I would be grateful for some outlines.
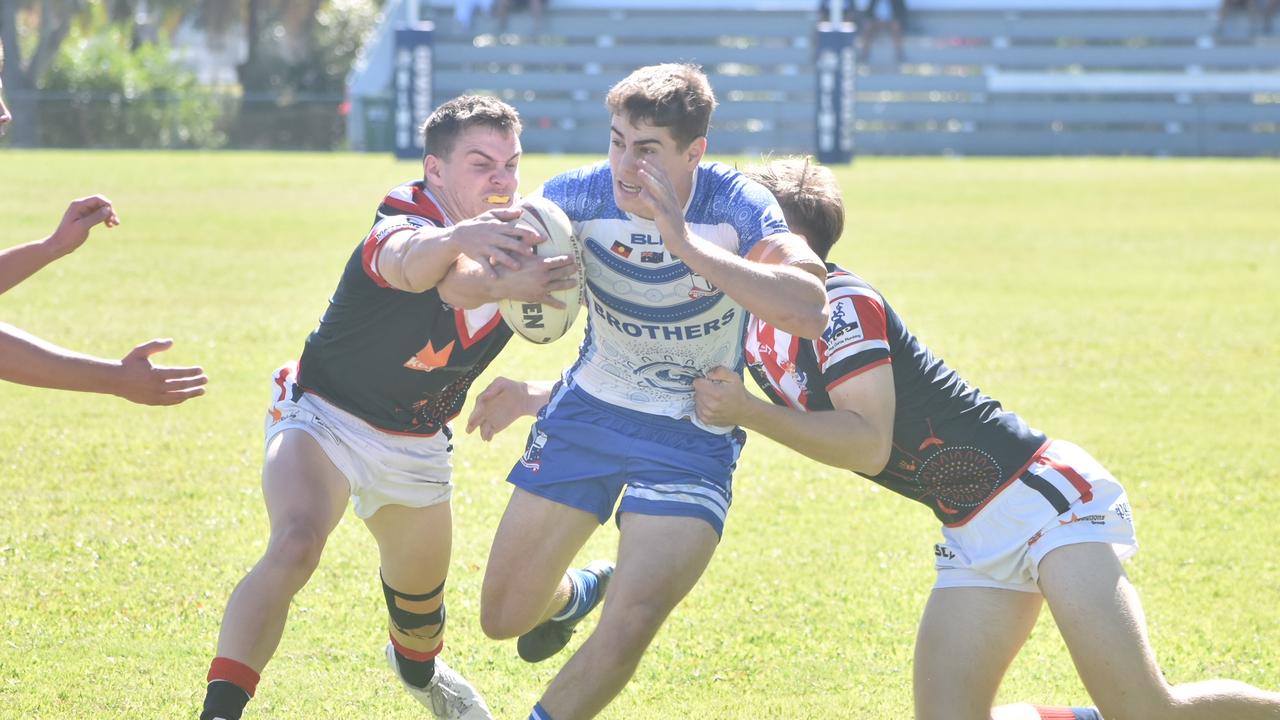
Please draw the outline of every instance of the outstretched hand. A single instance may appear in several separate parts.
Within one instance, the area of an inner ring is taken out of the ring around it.
[[[117,378],[110,392],[135,403],[147,405],[174,405],[204,394],[208,380],[201,367],[176,367],[154,366],[150,356],[173,347],[172,339],[154,339],[137,346],[120,361]]]
[[[466,431],[469,435],[478,428],[482,440],[489,441],[497,434],[509,426],[518,418],[528,413],[528,407],[531,397],[526,383],[499,376],[492,381],[486,389],[477,396],[474,407],[467,420]]]
[[[704,377],[695,379],[693,383],[695,394],[695,411],[699,420],[710,425],[722,426],[741,425],[749,409],[751,398],[744,385],[742,377],[726,367],[719,366],[708,371]]]
[[[520,217],[522,210],[513,208],[491,210],[468,220],[457,223],[454,227],[452,237],[457,244],[459,253],[467,256],[479,264],[489,278],[496,278],[498,265],[514,271],[520,268],[520,259],[534,256],[533,246],[545,241],[542,236],[529,229],[516,226],[513,221]]]
[[[87,239],[90,229],[103,222],[109,228],[117,226],[120,221],[110,200],[102,195],[93,195],[74,200],[69,204],[58,226],[46,241],[59,256],[72,252],[81,246]]]

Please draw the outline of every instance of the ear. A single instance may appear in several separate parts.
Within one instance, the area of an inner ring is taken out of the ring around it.
[[[431,185],[438,187],[443,186],[443,180],[440,175],[442,160],[436,156],[429,154],[424,157],[423,166],[424,179]]]
[[[686,162],[689,170],[691,171],[696,168],[704,156],[707,148],[707,137],[701,136],[692,141],[685,152]]]

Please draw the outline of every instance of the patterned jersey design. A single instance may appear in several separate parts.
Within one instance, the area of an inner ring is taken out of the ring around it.
[[[792,337],[753,318],[748,329],[746,356],[750,373],[773,402],[802,410],[832,410],[829,392],[851,378],[881,365],[891,364],[896,393],[896,411],[891,458],[883,471],[870,479],[898,493],[929,506],[943,524],[961,525],[1008,483],[1016,479],[1047,442],[1047,437],[968,383],[936,357],[909,330],[880,294],[862,279],[828,263],[827,295],[832,317],[821,338],[810,341]]]
[[[419,179],[391,189],[378,208],[372,229],[351,255],[319,326],[308,337],[299,365],[299,386],[306,392],[315,393],[384,431],[428,436],[441,430],[461,409],[470,385],[512,337],[510,329],[502,322],[494,303],[472,310],[455,309],[443,302],[435,288],[419,294],[396,290],[387,283],[377,268],[378,251],[390,238],[428,224],[443,228],[451,223]]]
[[[566,381],[609,403],[634,410],[690,420],[712,432],[725,433],[731,429],[705,426],[694,418],[692,381],[717,365],[740,370],[747,315],[743,307],[668,252],[654,222],[622,212],[614,202],[612,173],[606,162],[555,176],[540,192],[564,209],[583,245],[589,322],[577,363],[565,374]],[[728,166],[706,162],[697,168],[684,219],[694,233],[742,257],[762,238],[788,231],[773,195]]]

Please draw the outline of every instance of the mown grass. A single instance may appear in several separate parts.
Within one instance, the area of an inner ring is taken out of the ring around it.
[[[264,548],[267,526],[259,491],[261,424],[270,369],[299,352],[383,191],[419,170],[378,156],[222,153],[6,152],[0,159],[0,207],[6,246],[47,234],[71,197],[100,191],[115,199],[124,223],[0,298],[0,319],[76,349],[116,357],[153,335],[177,339],[163,363],[202,363],[212,379],[208,396],[175,409],[140,408],[114,398],[0,386],[0,717],[195,717],[226,597]],[[1046,432],[1089,448],[1129,489],[1143,548],[1128,569],[1142,593],[1162,666],[1174,682],[1220,675],[1280,688],[1280,531],[1277,350],[1280,342],[1280,164],[1263,161],[866,159],[839,170],[849,207],[847,233],[832,258],[876,284],[919,336],[969,378]],[[914,627],[932,581],[933,518],[925,509],[853,476],[807,461],[758,436],[746,446],[726,538],[705,577],[660,634],[636,676],[604,718],[909,718]],[[334,534],[319,572],[294,603],[289,628],[246,717],[422,717],[421,709],[393,684],[381,658],[384,616],[373,543],[359,522],[348,516]],[[523,445],[523,424],[487,445],[469,436],[457,442],[454,568],[450,581],[449,660],[481,688],[499,717],[523,718],[559,665],[526,666],[510,644],[486,640],[477,625],[479,585],[493,529],[509,494],[504,475]],[[1082,704],[1088,701],[1046,613],[1004,685],[1001,700]],[[578,331],[546,348],[514,342],[486,375],[551,376],[573,358]],[[525,189],[585,158],[529,157],[523,171]],[[612,555],[617,531],[605,525],[581,557]]]

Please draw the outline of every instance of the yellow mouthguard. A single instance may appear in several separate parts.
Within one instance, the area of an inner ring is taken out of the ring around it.
[[[510,195],[490,195],[485,200],[491,204],[508,204],[510,200]]]

